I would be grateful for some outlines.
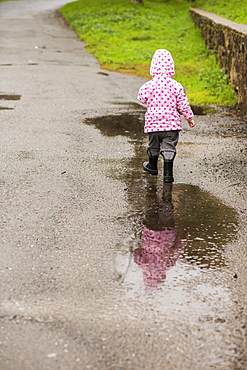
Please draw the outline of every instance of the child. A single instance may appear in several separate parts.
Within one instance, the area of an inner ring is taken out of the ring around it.
[[[143,169],[153,175],[158,175],[158,169],[157,165],[159,154],[163,155],[164,161],[164,183],[171,183],[174,181],[173,174],[173,163],[176,153],[176,146],[178,141],[179,133],[182,129],[180,114],[187,120],[190,127],[194,127],[195,123],[193,119],[193,113],[189,104],[182,85],[173,79],[175,73],[174,68],[174,62],[170,52],[164,49],[157,49],[153,56],[150,69],[151,80],[147,82],[139,89],[138,100],[142,103],[147,106],[147,111],[145,115],[145,121],[144,132],[148,133],[149,141],[148,148],[149,162],[143,162]]]

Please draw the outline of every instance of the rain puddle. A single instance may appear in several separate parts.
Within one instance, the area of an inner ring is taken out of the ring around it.
[[[0,100],[7,101],[16,101],[21,99],[21,95],[15,94],[8,94],[0,93]],[[15,108],[11,107],[0,107],[0,110],[12,110]]]
[[[0,94],[0,100],[14,101],[19,100],[21,99],[21,95],[13,94]]]
[[[110,137],[120,135],[127,136],[134,148],[135,155],[124,163],[122,172],[117,171],[112,175],[126,184],[126,196],[131,207],[132,211],[118,221],[124,224],[131,225],[132,233],[116,247],[115,264],[115,274],[114,278],[125,291],[128,297],[137,297],[141,299],[151,292],[155,292],[155,297],[160,299],[165,310],[172,310],[177,309],[186,302],[187,310],[191,308],[189,303],[193,302],[193,308],[200,306],[200,310],[204,309],[205,304],[204,296],[214,296],[215,308],[217,304],[217,299],[223,299],[227,303],[229,299],[228,294],[217,280],[217,276],[226,270],[229,264],[225,254],[225,249],[236,237],[238,225],[236,212],[223,204],[215,197],[196,186],[178,183],[172,184],[164,184],[162,179],[148,175],[141,170],[141,162],[146,159],[145,147],[147,140],[146,136],[143,132],[143,111],[135,114],[126,113],[115,116],[106,116],[86,120],[86,124],[93,124],[102,134]]]
[[[125,284],[133,288],[137,284],[139,290],[151,289],[159,289],[172,283],[174,276],[173,269],[175,269],[177,277],[184,278],[190,271],[194,274],[200,274],[206,271],[214,271],[222,269],[230,263],[225,257],[224,248],[235,238],[238,223],[235,211],[221,203],[218,199],[196,186],[185,184],[160,184],[150,177],[142,190],[142,201],[136,193],[131,193],[128,199],[135,205],[136,211],[126,217],[126,222],[132,222],[132,235],[119,248],[116,259],[117,269],[117,278],[121,284]],[[139,198],[139,204],[137,209],[137,198]]]
[[[192,110],[195,116],[196,115],[206,115],[206,114],[203,107],[199,106],[191,106]]]

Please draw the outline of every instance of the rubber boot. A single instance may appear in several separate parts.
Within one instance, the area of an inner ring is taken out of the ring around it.
[[[173,174],[173,160],[165,159],[164,160],[164,182],[167,183],[172,183],[174,181]]]
[[[152,175],[157,175],[158,173],[158,169],[157,165],[158,161],[158,156],[151,157],[150,155],[149,160],[149,162],[145,162],[143,163],[143,167],[144,171],[146,171],[150,173]]]

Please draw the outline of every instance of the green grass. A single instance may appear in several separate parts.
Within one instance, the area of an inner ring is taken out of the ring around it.
[[[124,73],[146,77],[150,77],[149,72],[150,61],[155,50],[159,48],[168,49],[172,54],[175,62],[176,74],[175,78],[187,88],[187,94],[191,103],[196,104],[203,104],[234,105],[236,101],[235,94],[229,84],[226,76],[221,70],[216,62],[214,54],[206,49],[205,44],[201,37],[200,32],[194,25],[189,12],[189,6],[199,7],[216,12],[216,6],[213,1],[203,0],[191,3],[185,0],[144,0],[144,6],[133,4],[128,0],[93,0],[89,1],[81,0],[66,5],[60,10],[63,16],[86,44],[86,49],[96,57],[103,68]],[[233,14],[234,8],[239,15],[240,9],[246,9],[247,1],[234,0],[234,6],[223,1],[217,1],[218,8],[225,12],[229,8],[229,13]],[[222,15],[219,10],[218,14]]]
[[[219,0],[199,0],[194,3],[190,3],[195,7],[200,8],[217,14],[218,15],[222,17],[224,17],[230,20],[238,23],[247,24],[247,0]]]

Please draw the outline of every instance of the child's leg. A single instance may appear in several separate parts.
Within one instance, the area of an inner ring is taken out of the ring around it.
[[[160,154],[160,139],[158,134],[160,134],[157,132],[153,132],[155,133],[150,133],[148,134],[149,140],[149,142],[147,150],[149,158],[149,162],[144,162],[143,165],[143,169],[153,175],[157,175],[158,173],[158,165],[157,167],[159,152]]]
[[[160,152],[160,145],[162,138],[161,134],[163,134],[163,132],[149,132],[148,135],[149,141],[147,150],[148,152],[149,157],[154,157],[159,156]]]
[[[175,158],[176,152],[176,147],[178,142],[179,136],[179,131],[175,130],[173,131],[168,131],[162,132],[162,135],[160,147],[160,154],[165,158],[163,159],[172,160]]]
[[[168,183],[172,183],[174,181],[173,174],[173,161],[175,157],[176,153],[176,146],[178,141],[179,135],[179,131],[175,130],[174,131],[170,131],[164,132],[162,137],[160,153],[161,153],[164,159],[164,182]]]

